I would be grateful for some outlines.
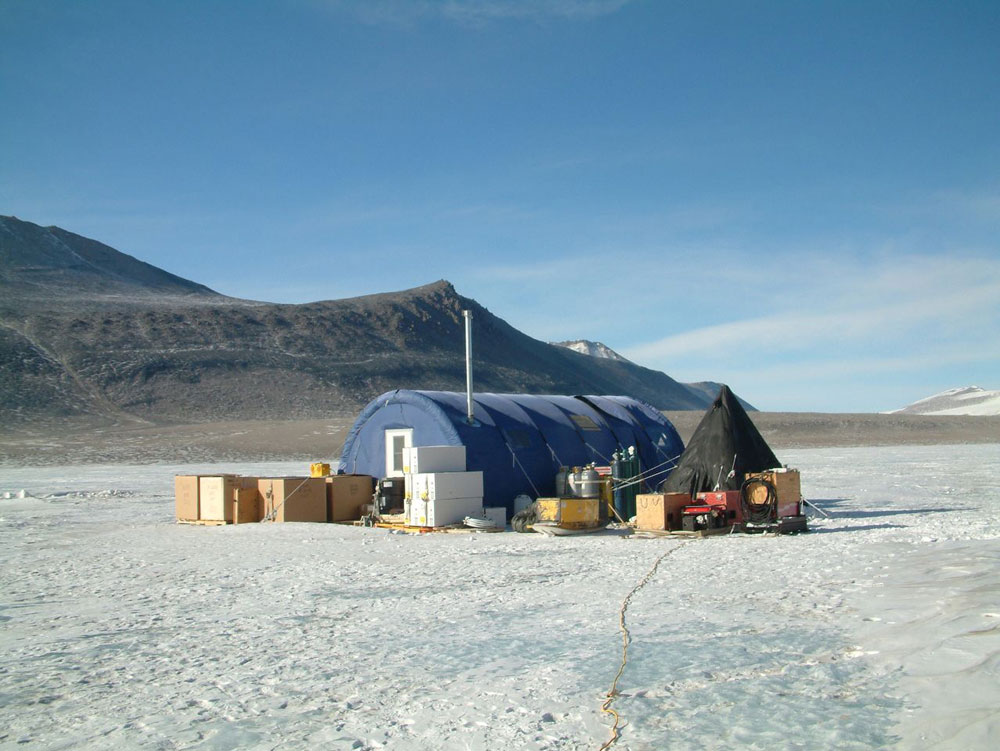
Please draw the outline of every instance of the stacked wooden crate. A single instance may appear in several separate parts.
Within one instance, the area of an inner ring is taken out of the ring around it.
[[[373,477],[358,475],[340,475],[313,477],[250,477],[231,474],[214,475],[175,475],[175,511],[178,522],[205,524],[255,523],[264,520],[283,522],[323,522],[359,519],[361,504],[371,501]]]

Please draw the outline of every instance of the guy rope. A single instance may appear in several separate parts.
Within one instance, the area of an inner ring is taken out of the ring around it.
[[[308,482],[308,479],[303,479],[293,490],[293,491],[285,496],[279,504],[274,505],[273,482],[264,494],[266,504],[270,509],[263,517],[260,522],[271,522],[275,520],[280,510],[288,499],[292,497],[297,492]]]

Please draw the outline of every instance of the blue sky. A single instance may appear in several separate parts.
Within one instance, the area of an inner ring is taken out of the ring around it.
[[[229,295],[282,302],[306,302],[408,288],[443,278],[528,334],[543,340],[586,338],[602,341],[637,362],[684,380],[719,380],[764,410],[878,412],[959,385],[1000,386],[1000,2],[673,2],[646,0],[467,0],[80,2],[0,0],[0,212],[84,234]]]

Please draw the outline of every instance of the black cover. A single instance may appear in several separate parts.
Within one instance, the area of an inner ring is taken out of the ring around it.
[[[676,468],[660,487],[661,492],[694,493],[715,490],[718,483],[718,490],[740,490],[745,474],[780,467],[780,463],[749,417],[737,397],[724,385],[694,432]]]

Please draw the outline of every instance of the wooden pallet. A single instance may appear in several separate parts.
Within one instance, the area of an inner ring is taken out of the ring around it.
[[[232,521],[220,520],[188,520],[178,519],[176,523],[181,524],[201,526],[222,526],[232,524]]]
[[[489,533],[500,532],[505,531],[501,528],[492,528],[480,529],[468,527],[463,524],[459,524],[442,527],[414,527],[401,524],[378,522],[373,525],[376,528],[396,530],[412,534],[439,533],[464,534],[482,532]]]
[[[732,533],[740,530],[734,526],[693,531],[681,530],[634,530],[631,536],[644,538],[667,537],[702,537],[713,536]]]
[[[763,525],[744,525],[743,531],[748,533],[779,534],[796,534],[802,532],[808,532],[807,518],[803,515],[796,517],[781,517],[777,522]]]

